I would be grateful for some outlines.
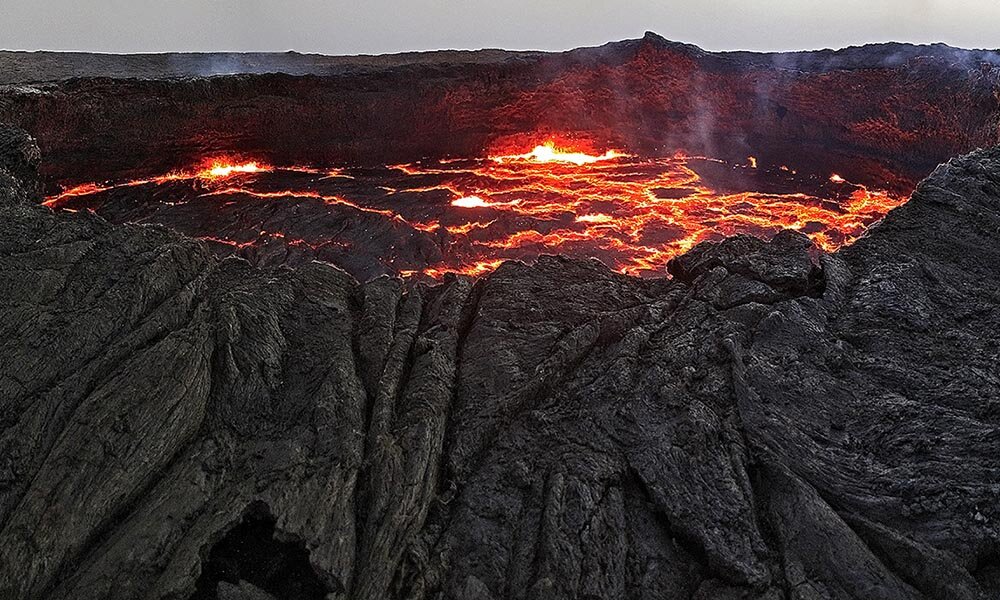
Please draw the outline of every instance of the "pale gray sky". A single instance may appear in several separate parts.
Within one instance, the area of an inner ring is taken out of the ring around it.
[[[787,50],[835,47],[879,41],[944,42],[960,47],[1000,48],[1000,3],[995,0],[631,0],[607,1],[585,0],[325,0],[0,0],[0,48],[132,52],[159,51],[297,51],[333,54],[377,53],[448,48],[473,49],[486,47],[557,50],[640,36],[649,29],[673,40],[692,43],[711,49]]]

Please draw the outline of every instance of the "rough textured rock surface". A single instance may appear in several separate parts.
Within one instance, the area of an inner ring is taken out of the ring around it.
[[[157,226],[112,225],[90,214],[56,214],[33,203],[38,149],[24,132],[4,128],[0,137],[0,545],[0,597],[16,599],[244,598],[415,598],[984,599],[1000,595],[1000,375],[997,371],[1000,286],[1000,148],[976,152],[943,165],[869,236],[838,254],[812,258],[805,238],[789,232],[768,243],[744,237],[701,246],[672,263],[670,280],[637,280],[614,274],[595,262],[546,258],[531,266],[510,262],[479,282],[458,278],[409,290],[388,277],[361,284],[326,263],[272,271],[213,256],[204,245]]]
[[[1000,142],[1000,53],[935,46],[888,44],[834,51],[770,54],[708,52],[649,33],[644,38],[558,53],[442,53],[362,58],[243,56],[233,62],[234,76],[202,77],[217,70],[203,61],[233,61],[233,56],[68,56],[0,54],[0,70],[8,77],[56,79],[45,83],[0,86],[0,121],[15,124],[34,135],[47,159],[41,171],[47,183],[69,183],[158,174],[222,154],[240,154],[277,164],[382,164],[448,156],[478,157],[495,145],[515,141],[530,148],[552,132],[652,156],[671,155],[675,150],[742,162],[750,154],[766,163],[829,176],[833,171],[860,183],[899,187],[906,193],[938,163],[952,156]],[[120,73],[155,79],[93,76]],[[82,77],[63,80],[68,69]]]

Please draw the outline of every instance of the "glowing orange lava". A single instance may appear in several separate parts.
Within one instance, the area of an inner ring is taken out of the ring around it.
[[[234,174],[249,173],[258,173],[272,170],[270,167],[262,166],[255,162],[251,162],[240,164],[232,164],[215,162],[212,166],[199,172],[197,175],[203,178],[213,179],[226,178]]]
[[[555,142],[548,141],[543,144],[536,146],[531,151],[524,154],[495,156],[490,158],[499,163],[505,163],[517,161],[526,161],[540,163],[567,163],[579,166],[628,156],[616,150],[609,150],[601,155],[590,155],[583,152],[565,149],[557,147]]]
[[[476,208],[489,206],[489,203],[477,196],[467,196],[454,199],[451,203],[454,206],[462,208]]]
[[[281,219],[255,225],[258,229],[242,231],[242,211],[218,226],[231,233],[225,236],[198,223],[168,219],[168,223],[192,235],[245,250],[264,240],[310,249],[364,245],[395,273],[439,278],[447,272],[481,276],[508,259],[530,260],[544,253],[597,258],[623,274],[663,276],[667,261],[703,241],[741,233],[769,237],[783,229],[800,230],[829,252],[854,241],[892,209],[905,202],[907,197],[853,183],[836,174],[803,176],[785,166],[763,164],[751,156],[742,165],[680,154],[657,158],[640,158],[616,150],[588,153],[546,142],[525,153],[502,153],[483,159],[458,159],[390,166],[382,170],[320,169],[309,167],[271,167],[261,162],[221,159],[190,170],[126,182],[77,185],[45,200],[53,208],[98,210],[116,189],[171,185],[170,199],[167,208],[201,199],[223,198],[219,211],[237,202],[274,203],[262,213],[269,219],[289,206],[308,227],[293,238],[282,231],[261,235],[275,223],[295,224]],[[323,229],[324,219],[346,214],[356,215],[350,223],[368,223],[356,239],[342,239],[343,224]],[[372,227],[396,228],[385,248],[372,246]],[[426,249],[407,253],[407,248],[424,247],[436,245],[438,258],[428,262]],[[706,180],[729,182],[724,192]]]

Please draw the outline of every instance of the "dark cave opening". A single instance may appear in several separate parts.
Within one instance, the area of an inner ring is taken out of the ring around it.
[[[975,565],[970,571],[974,578],[986,589],[1000,589],[1000,545],[995,545],[980,553]]]
[[[275,537],[276,519],[264,503],[256,503],[251,505],[242,521],[213,546],[204,565],[191,600],[221,600],[227,597],[256,597],[250,592],[235,592],[233,596],[219,594],[220,586],[232,590],[241,587],[251,590],[255,588],[280,600],[323,600],[329,591],[309,564],[309,552],[302,543],[281,541]]]

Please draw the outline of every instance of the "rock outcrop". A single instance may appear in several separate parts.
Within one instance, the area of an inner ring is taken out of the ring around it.
[[[740,237],[698,247],[671,264],[671,279],[639,280],[612,273],[597,262],[545,257],[532,266],[509,262],[484,279],[449,278],[434,288],[382,277],[363,284],[327,263],[272,271],[213,256],[205,245],[158,226],[112,225],[91,214],[54,213],[34,202],[38,149],[24,133],[7,129],[0,140],[0,443],[0,596],[13,599],[252,598],[399,598],[986,599],[1000,595],[1000,318],[999,313],[1000,149],[978,151],[940,166],[905,205],[852,247],[817,259],[801,234],[783,233],[769,243]]]

